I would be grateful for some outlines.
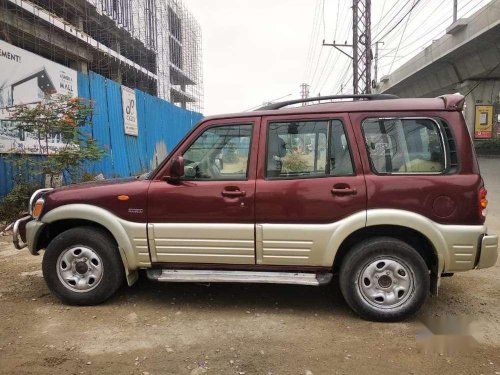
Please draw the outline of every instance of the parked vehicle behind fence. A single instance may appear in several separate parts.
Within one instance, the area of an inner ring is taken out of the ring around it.
[[[352,99],[297,107],[288,107],[303,101],[290,101],[270,105],[256,111],[205,118],[177,146],[157,169],[145,177],[91,183],[35,192],[30,203],[30,216],[15,223],[14,242],[19,249],[27,245],[33,255],[44,249],[43,275],[51,291],[66,303],[81,305],[99,304],[112,296],[125,280],[131,286],[137,279],[139,270],[144,269],[150,279],[165,282],[236,282],[297,284],[318,286],[329,283],[337,274],[343,296],[351,308],[365,319],[391,321],[407,318],[419,310],[430,292],[435,293],[443,276],[463,271],[492,267],[497,259],[498,236],[489,234],[484,223],[488,201],[471,140],[462,113],[464,98],[458,95],[421,99],[398,99],[388,94],[315,98],[304,101]]]

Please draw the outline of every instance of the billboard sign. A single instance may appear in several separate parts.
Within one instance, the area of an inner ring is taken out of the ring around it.
[[[476,105],[475,110],[474,135],[475,139],[487,139],[493,137],[493,105]]]
[[[17,152],[32,154],[44,154],[35,138],[29,132],[17,132],[12,129],[9,123],[9,113],[7,109],[20,104],[33,104],[41,101],[48,96],[54,94],[68,95],[72,97],[77,97],[77,75],[76,71],[0,40],[0,90],[0,153]],[[55,152],[64,145],[59,134],[54,134],[49,141],[49,151]]]
[[[134,90],[129,88],[125,86],[121,86],[122,96],[123,117],[124,121],[124,128],[125,134],[133,136],[138,136],[138,124],[136,104],[136,95]]]

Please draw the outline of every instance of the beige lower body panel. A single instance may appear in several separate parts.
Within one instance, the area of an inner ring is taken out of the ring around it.
[[[250,264],[255,264],[254,224],[205,224],[173,223],[167,224],[155,223],[150,225],[150,238],[155,239],[151,244],[151,253],[153,262],[194,263]]]
[[[133,250],[136,255],[136,259],[137,267],[140,268],[149,267],[151,264],[146,229],[146,225],[143,223],[136,223],[119,219],[120,224],[122,225],[126,232],[128,236],[133,247]]]
[[[446,252],[447,257],[445,261],[445,272],[457,272],[471,270],[475,267],[477,256],[479,249],[481,236],[486,233],[486,228],[482,226],[471,226],[449,225],[439,225],[441,233],[442,233],[446,243]]]
[[[333,224],[307,225],[285,224],[261,224],[257,225],[257,251],[256,256],[257,264],[272,265],[296,265],[321,266],[323,262],[324,256],[327,251],[329,242],[339,225],[337,222]]]
[[[498,258],[498,245],[499,239],[497,235],[487,235],[482,238],[481,245],[481,249],[480,256],[477,267],[478,269],[487,268],[495,266]]]
[[[256,224],[256,264],[271,265],[302,266],[314,266],[331,267],[338,249],[345,238],[355,231],[364,227],[366,223],[366,211],[362,211],[333,223],[319,224]]]
[[[413,229],[427,237],[437,252],[438,260],[438,272],[457,272],[470,270],[474,268],[482,236],[487,233],[487,229],[485,225],[446,225],[437,223],[421,215],[409,211],[390,209],[374,209],[367,212],[367,226],[382,225],[394,225],[406,227]]]

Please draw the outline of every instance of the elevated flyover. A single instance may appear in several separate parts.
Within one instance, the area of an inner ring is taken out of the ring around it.
[[[476,105],[492,105],[498,109],[500,86],[500,0],[493,0],[468,18],[459,19],[447,28],[447,33],[388,76],[382,77],[376,88],[376,92],[395,94],[401,97],[433,97],[445,94],[456,93],[467,94],[465,115],[469,129],[472,133],[474,125]]]

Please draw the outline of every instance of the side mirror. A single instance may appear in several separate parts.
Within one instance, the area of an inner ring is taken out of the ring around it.
[[[179,180],[184,174],[184,160],[182,156],[177,156],[172,160],[170,170],[170,175],[165,177],[165,181],[171,182]]]

